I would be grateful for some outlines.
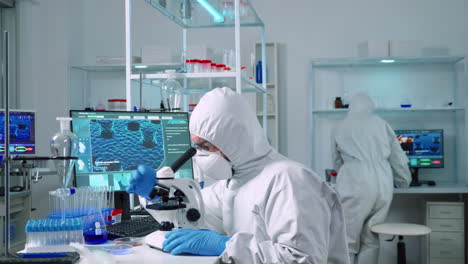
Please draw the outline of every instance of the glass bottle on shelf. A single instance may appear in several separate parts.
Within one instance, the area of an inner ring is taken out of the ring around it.
[[[175,70],[167,70],[165,71],[168,76],[167,80],[164,81],[161,86],[161,98],[164,105],[164,109],[172,111],[180,110],[180,106],[182,94],[182,87],[179,82],[175,78]]]

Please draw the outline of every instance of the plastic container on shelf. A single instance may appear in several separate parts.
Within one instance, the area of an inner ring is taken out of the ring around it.
[[[224,64],[217,64],[216,67],[216,72],[223,72],[224,70],[225,67],[226,69],[226,65]]]
[[[217,72],[217,66],[216,68],[217,64],[212,62],[211,65],[211,72]]]
[[[192,112],[196,106],[198,104],[189,104],[189,112]]]
[[[192,61],[193,65],[193,71],[194,73],[198,73],[202,71],[201,67],[202,69],[201,61],[197,59],[193,59]]]
[[[188,73],[193,73],[194,71],[194,60],[190,59],[187,59],[186,62],[185,66],[187,74]]]
[[[211,65],[212,61],[210,60],[201,60],[202,70],[202,72],[211,72]]]
[[[257,65],[256,66],[256,81],[257,83],[261,83],[263,82],[262,69],[262,61],[258,61]]]
[[[125,111],[126,109],[126,104],[127,100],[125,99],[108,99],[108,111]]]

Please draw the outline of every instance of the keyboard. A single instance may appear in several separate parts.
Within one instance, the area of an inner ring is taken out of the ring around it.
[[[132,210],[130,211],[130,215],[148,216],[150,215],[148,211],[144,209],[135,209],[137,210]]]
[[[159,224],[153,217],[149,216],[145,216],[141,217],[136,217],[129,220],[124,220],[119,223],[107,226],[106,227],[108,234],[108,238],[111,240],[122,237],[141,237],[149,234],[155,231],[159,230]]]

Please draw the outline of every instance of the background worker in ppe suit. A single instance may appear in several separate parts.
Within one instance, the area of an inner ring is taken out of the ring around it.
[[[372,114],[374,106],[371,100],[367,95],[360,93],[352,98],[348,115],[335,129],[333,158],[335,167],[338,171],[338,176],[336,184],[336,188],[341,197],[345,214],[346,229],[351,262],[374,264],[378,263],[379,243],[378,236],[369,229],[374,225],[384,222],[392,200],[394,184],[398,187],[408,187],[411,177],[408,164],[409,160],[404,153],[392,128],[382,119]]]
[[[204,95],[193,112],[190,121],[190,130],[192,139],[197,148],[214,153],[218,158],[212,163],[203,165],[205,171],[216,170],[225,178],[202,190],[206,213],[206,227],[211,230],[180,229],[168,232],[162,249],[173,254],[187,253],[203,255],[218,255],[220,263],[295,263],[334,264],[349,263],[342,207],[338,195],[323,181],[317,175],[300,164],[289,160],[277,152],[269,145],[259,124],[255,113],[243,98],[228,88],[218,88]],[[147,179],[154,181],[154,171],[148,174],[146,168],[140,168],[133,173],[129,190],[143,196],[147,195],[150,190],[144,188],[143,182]]]

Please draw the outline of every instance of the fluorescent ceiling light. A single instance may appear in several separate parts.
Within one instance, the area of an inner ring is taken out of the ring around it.
[[[392,59],[383,59],[379,62],[384,63],[393,63],[396,61]]]
[[[204,8],[213,16],[214,20],[214,22],[219,23],[225,22],[224,21],[224,16],[219,13],[207,0],[197,0],[198,3]]]
[[[141,69],[147,68],[149,66],[145,65],[135,65],[134,68]]]

